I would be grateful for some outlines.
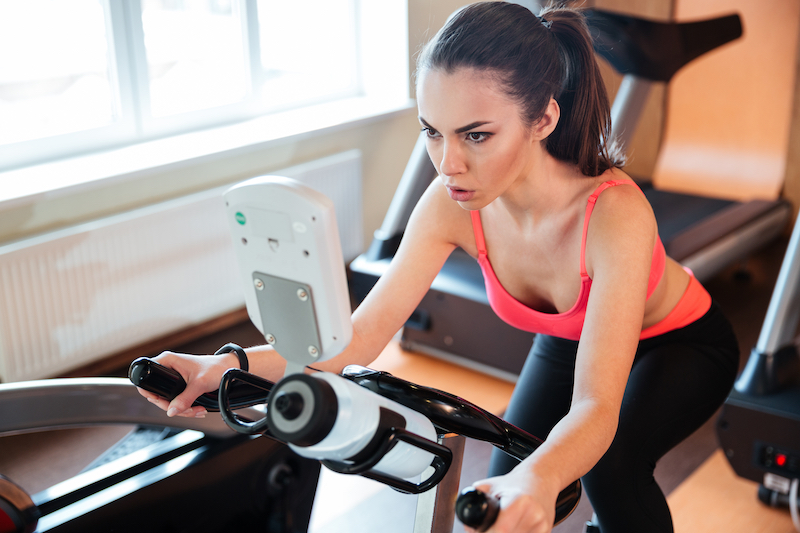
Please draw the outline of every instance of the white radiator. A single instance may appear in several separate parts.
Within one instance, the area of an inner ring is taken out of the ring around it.
[[[121,351],[211,319],[245,306],[225,216],[222,187],[6,245],[0,247],[0,381],[7,382],[51,377]],[[360,152],[356,150],[271,173],[296,179],[326,194],[335,203],[344,258],[349,261],[363,250],[363,236]]]

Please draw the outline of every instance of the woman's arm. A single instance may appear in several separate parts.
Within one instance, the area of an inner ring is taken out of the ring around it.
[[[593,281],[584,325],[577,354],[572,404],[569,412],[552,430],[540,448],[506,475],[487,481],[487,488],[492,495],[500,497],[502,511],[492,532],[546,532],[552,529],[556,496],[570,483],[587,473],[600,459],[609,447],[615,435],[623,396],[641,332],[656,225],[649,205],[639,191],[632,187],[613,187],[600,196],[593,212],[587,238],[586,262],[589,274]]]
[[[313,365],[318,369],[339,373],[348,364],[368,365],[375,359],[405,322],[419,303],[447,258],[467,231],[471,235],[470,215],[449,199],[440,181],[436,179],[430,185],[413,211],[400,246],[387,271],[352,315],[353,325],[353,339],[342,353],[332,359]],[[171,415],[196,416],[204,412],[203,408],[190,406],[200,394],[218,388],[222,374],[229,368],[238,367],[238,361],[234,355],[210,356],[197,356],[165,352],[154,359],[160,363],[177,370],[187,382],[186,390],[169,403],[141,390],[142,394]],[[246,349],[251,372],[271,381],[276,381],[284,375],[285,362],[272,347],[265,345]]]

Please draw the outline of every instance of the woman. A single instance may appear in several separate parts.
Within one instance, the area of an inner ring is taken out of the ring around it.
[[[698,281],[664,253],[651,208],[641,191],[620,169],[623,162],[609,142],[609,106],[582,14],[565,8],[545,8],[540,19],[521,6],[501,2],[473,3],[455,14],[423,51],[418,60],[417,91],[420,122],[438,175],[416,207],[392,265],[352,317],[355,336],[346,351],[319,367],[336,373],[351,363],[367,365],[374,360],[416,307],[452,250],[460,246],[480,262],[492,308],[509,324],[538,334],[512,398],[505,418],[546,441],[521,464],[500,453],[493,458],[489,478],[475,485],[500,501],[501,511],[491,532],[544,532],[551,531],[557,494],[580,476],[603,533],[673,531],[666,500],[652,477],[656,460],[709,419],[730,391],[738,366],[738,345],[729,324]],[[141,392],[171,415],[203,416],[202,408],[189,406],[199,394],[217,388],[223,371],[239,364],[233,353],[209,358],[167,353],[156,359],[184,375],[188,389],[170,404]],[[274,381],[283,374],[283,361],[268,346],[248,349],[251,371]]]

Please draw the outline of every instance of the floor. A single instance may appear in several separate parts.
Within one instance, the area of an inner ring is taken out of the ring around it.
[[[0,438],[0,471],[33,493],[77,473],[105,449],[133,428],[119,427],[110,432],[96,429],[52,431],[43,438],[40,434]],[[310,531],[314,533],[373,533],[378,522],[382,533],[413,531],[414,497],[399,494],[381,485],[362,478],[326,473],[322,477]],[[662,459],[655,474],[673,507],[689,509],[697,499],[695,491],[718,493],[707,477],[727,487],[740,484],[738,497],[747,501],[747,490],[752,490],[751,505],[756,516],[763,512],[784,521],[781,529],[776,527],[769,531],[792,531],[787,512],[770,509],[755,501],[755,487],[734,478],[719,452],[712,420]],[[787,241],[783,240],[770,246],[743,264],[730,267],[706,284],[709,290],[731,319],[738,334],[744,360],[756,341]],[[494,412],[501,413],[512,386],[499,380],[474,376],[460,369],[436,370],[441,362],[422,355],[404,353],[395,347],[386,351],[374,366],[420,382],[431,380],[429,384],[460,395]],[[246,345],[261,343],[260,334],[248,323],[243,323],[202,339],[167,348],[188,353],[209,353],[226,342],[233,341]],[[476,441],[467,441],[460,483],[465,487],[486,474],[491,446]],[[757,530],[731,527],[730,515],[740,513],[742,507],[723,495],[719,510],[713,508],[697,511],[708,516],[712,523],[708,529],[676,529],[681,533],[708,531],[750,532]],[[585,521],[591,517],[591,507],[584,497],[574,514],[553,530],[557,533],[582,532]],[[431,376],[445,375],[448,380],[443,386]],[[464,531],[457,523],[453,533]],[[688,518],[690,524],[698,524],[694,518]]]
[[[681,483],[669,496],[668,500],[672,513],[676,533],[716,533],[722,531],[729,533],[791,533],[797,531],[794,526],[787,510],[771,508],[760,503],[754,496],[758,484],[737,477],[731,469],[721,450],[717,450],[688,478]]]

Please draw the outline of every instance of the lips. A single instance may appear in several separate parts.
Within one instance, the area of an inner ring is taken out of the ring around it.
[[[472,191],[461,189],[455,187],[447,186],[447,190],[450,197],[454,200],[458,202],[465,202],[470,200],[474,195],[476,191]]]

